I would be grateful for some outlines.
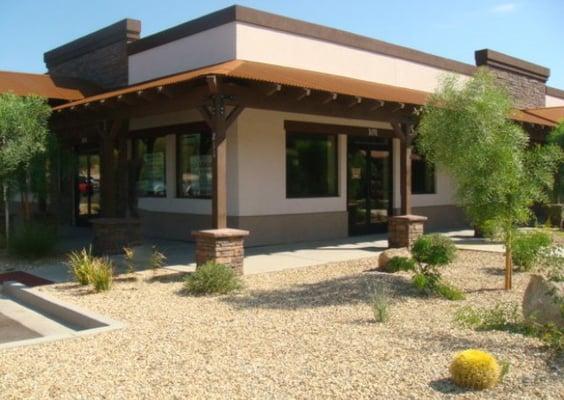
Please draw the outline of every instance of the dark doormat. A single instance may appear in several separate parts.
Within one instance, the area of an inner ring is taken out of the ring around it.
[[[45,285],[53,283],[53,282],[43,278],[21,271],[16,271],[10,272],[0,274],[0,284],[7,281],[16,281],[30,287]]]

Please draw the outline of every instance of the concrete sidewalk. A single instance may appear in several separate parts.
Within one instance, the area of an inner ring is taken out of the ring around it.
[[[246,248],[245,264],[244,268],[245,274],[253,274],[271,272],[317,265],[328,263],[374,257],[387,248],[387,234],[379,234],[344,238],[344,239]],[[193,272],[196,268],[194,243],[153,239],[146,239],[146,245],[135,248],[135,264],[139,270],[150,268],[149,261],[153,245],[167,257],[165,268],[175,271],[184,272]],[[503,246],[484,239],[473,238],[473,230],[459,230],[461,231],[440,232],[452,238],[458,248],[470,250],[498,252],[503,252]],[[67,266],[60,262],[40,267],[28,272],[54,282],[63,282],[71,279]],[[123,257],[119,255],[110,258],[118,265],[118,273],[125,271],[123,264]]]

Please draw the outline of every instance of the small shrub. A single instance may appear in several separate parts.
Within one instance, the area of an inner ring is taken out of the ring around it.
[[[515,330],[521,320],[517,304],[507,303],[498,303],[492,308],[475,308],[471,306],[461,307],[455,314],[454,320],[461,326],[478,330],[502,330],[506,331]]]
[[[509,303],[500,303],[489,309],[480,309],[472,307],[463,307],[456,312],[454,318],[455,322],[462,326],[481,331],[486,331],[495,330],[521,334],[527,336],[537,337],[545,343],[548,348],[558,353],[564,352],[564,330],[552,324],[541,324],[533,322],[525,321],[519,312],[517,305]]]
[[[15,255],[24,258],[40,258],[50,255],[53,251],[57,242],[57,235],[56,228],[51,225],[36,223],[27,223],[15,230],[10,239],[9,244],[9,251]]]
[[[551,235],[546,232],[538,230],[525,232],[517,232],[512,241],[512,259],[514,264],[524,271],[530,271],[535,265],[538,260],[542,250],[551,245],[552,241]]]
[[[167,259],[165,255],[159,251],[158,250],[157,248],[153,246],[151,255],[150,260],[150,265],[154,272],[158,269],[163,267]]]
[[[373,288],[373,293],[371,299],[371,306],[374,316],[375,321],[381,323],[386,322],[389,318],[389,300],[388,295],[385,288],[381,283]]]
[[[464,298],[463,293],[449,284],[443,282],[439,269],[439,267],[444,266],[450,263],[454,260],[456,253],[456,249],[451,239],[445,236],[436,234],[424,235],[417,239],[414,244],[412,249],[412,253],[415,260],[414,269],[415,273],[412,278],[412,282],[414,286],[421,294],[428,295],[434,294],[450,300],[460,300]]]
[[[127,273],[134,273],[135,271],[135,264],[134,262],[135,252],[132,248],[126,247],[123,248],[124,254],[124,260],[126,264],[127,269]]]
[[[443,266],[449,264],[454,260],[456,253],[456,248],[451,239],[446,236],[438,234],[431,234],[427,235],[423,235],[414,242],[412,249],[413,258],[420,264],[427,264],[431,266]]]
[[[90,278],[92,284],[96,292],[106,291],[110,289],[112,284],[113,278],[113,267],[112,263],[108,259],[102,258],[95,258],[92,267]]]
[[[386,271],[393,273],[401,271],[411,271],[415,269],[416,264],[414,260],[410,258],[406,257],[398,256],[393,256],[389,261],[386,267]]]
[[[461,352],[456,355],[450,366],[450,371],[452,379],[456,385],[465,388],[482,390],[495,386],[499,381],[502,374],[502,369],[494,356],[489,353],[480,350],[470,349]]]
[[[90,283],[91,274],[92,270],[92,266],[95,260],[91,253],[91,249],[82,249],[81,251],[77,251],[71,252],[68,256],[67,261],[67,265],[69,265],[71,274],[74,278],[79,284],[84,286]]]
[[[190,274],[186,277],[184,285],[186,292],[197,295],[210,294],[225,294],[240,289],[242,286],[240,279],[230,267],[212,262],[209,262],[198,267],[194,273]]]
[[[444,298],[448,300],[457,301],[466,299],[462,291],[448,284],[440,283],[435,287],[435,293]]]

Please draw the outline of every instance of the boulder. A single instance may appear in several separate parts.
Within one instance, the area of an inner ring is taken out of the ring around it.
[[[404,247],[402,248],[394,248],[388,249],[384,251],[379,255],[378,264],[379,270],[386,271],[387,266],[391,258],[398,256],[401,257],[411,257],[409,250]]]
[[[564,299],[564,284],[561,282],[552,282],[539,275],[532,275],[524,295],[523,304],[523,311],[524,317],[528,320],[544,324],[548,323],[552,323],[561,328],[564,328],[564,310],[562,302]]]

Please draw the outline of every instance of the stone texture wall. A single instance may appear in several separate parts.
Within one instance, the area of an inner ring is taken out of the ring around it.
[[[244,251],[244,239],[249,233],[248,231],[225,228],[226,229],[208,230],[193,232],[196,242],[196,263],[198,267],[210,261],[225,265],[230,267],[239,275],[243,275]]]
[[[517,108],[524,108],[545,107],[545,100],[546,88],[545,83],[537,79],[532,78],[512,72],[507,71],[493,67],[489,67],[501,84],[507,89],[514,99]]]
[[[79,56],[49,68],[49,74],[54,76],[79,78],[90,81],[106,89],[110,89],[127,85],[128,83],[128,70],[127,45],[126,41],[120,41]]]
[[[405,215],[401,216],[397,216],[389,218],[388,233],[389,248],[411,248],[412,244],[421,236],[424,234],[424,225],[427,218],[423,216],[409,215]]]

